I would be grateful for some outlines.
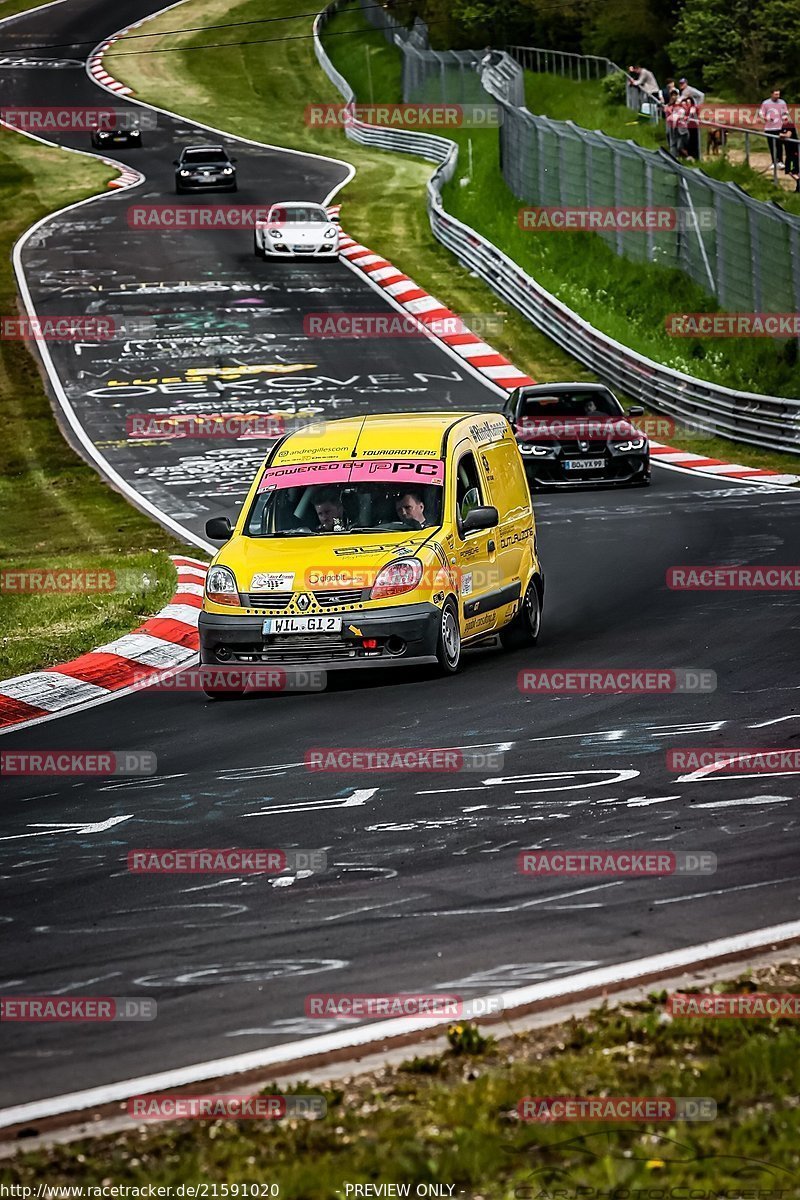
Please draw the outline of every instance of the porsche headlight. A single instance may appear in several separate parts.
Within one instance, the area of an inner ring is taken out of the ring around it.
[[[324,236],[326,238],[332,238],[336,236],[337,230],[332,227],[325,231]]]
[[[268,230],[269,235],[273,238],[278,239],[282,238],[283,234],[281,230],[272,228]]]

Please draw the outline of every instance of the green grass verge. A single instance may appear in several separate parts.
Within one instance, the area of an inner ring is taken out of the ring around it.
[[[52,570],[125,572],[125,589],[116,591],[22,594],[0,589],[0,678],[62,662],[127,632],[171,597],[176,576],[166,551],[179,549],[181,544],[128,504],[71,450],[58,429],[37,365],[24,343],[0,340],[0,419],[5,434],[0,441],[0,505],[4,513],[2,571]],[[0,131],[0,312],[17,315],[17,296],[10,255],[14,241],[36,220],[64,205],[101,191],[114,172],[97,161],[43,146],[15,133]]]
[[[453,1188],[452,1195],[480,1200],[538,1200],[638,1196],[643,1200],[674,1197],[776,1197],[785,1200],[800,1196],[800,1048],[796,1021],[763,1019],[664,1019],[664,994],[616,1009],[601,1008],[581,1020],[493,1041],[476,1054],[463,1054],[464,1037],[454,1035],[447,1053],[412,1057],[399,1067],[355,1077],[323,1089],[301,1085],[291,1090],[325,1095],[328,1116],[319,1120],[171,1122],[25,1154],[0,1165],[0,1181],[32,1186],[39,1184],[96,1186],[107,1180],[119,1185],[227,1183],[232,1189],[206,1195],[250,1195],[249,1185],[277,1185],[280,1200],[346,1200],[346,1184],[389,1183],[417,1185],[435,1183]],[[523,1097],[586,1096],[709,1097],[717,1106],[716,1120],[652,1123],[577,1122],[544,1125],[518,1119],[517,1106]],[[800,973],[796,963],[769,968],[715,986],[714,991],[799,991]]]
[[[424,206],[425,185],[432,168],[411,157],[364,150],[347,142],[337,129],[310,129],[302,120],[306,104],[340,99],[316,63],[309,37],[292,41],[127,57],[126,49],[141,49],[142,42],[120,43],[106,58],[114,73],[152,102],[238,134],[347,159],[359,173],[342,194],[343,222],[351,235],[385,255],[458,313],[502,313],[504,333],[492,337],[494,346],[537,380],[592,378],[478,280],[472,278],[432,236]],[[681,296],[681,308],[709,309],[709,300],[698,288],[689,293],[684,275],[617,259],[596,237],[566,234],[542,261],[531,257],[531,235],[518,230],[518,242],[506,244],[516,229],[517,202],[505,186],[497,166],[497,141],[493,131],[455,134],[463,146],[473,137],[475,176],[468,188],[455,182],[448,192],[447,208],[503,247],[553,292],[565,288],[564,300],[598,326],[657,359],[676,352],[674,342],[659,333],[667,308],[655,313],[659,298],[672,290]],[[325,48],[360,96],[383,101],[400,99],[399,55],[354,9],[346,9],[333,20]],[[197,0],[176,12],[165,14],[143,27],[150,33],[223,20],[243,20],[308,11],[299,0],[243,0],[232,8],[222,0]],[[700,437],[678,430],[673,444],[718,458],[784,471],[796,471],[796,456],[749,448],[722,438]],[[714,343],[699,341],[682,346],[681,368],[698,375],[725,368],[730,341],[721,352]],[[196,33],[153,39],[152,47],[198,47],[210,38]],[[270,28],[292,37],[308,33],[308,17]],[[587,270],[587,241],[592,255],[605,252],[591,285],[583,277]],[[641,320],[642,289],[652,298],[646,316]],[[610,300],[631,296],[618,314]],[[762,391],[760,372],[755,370],[751,390]],[[657,286],[643,283],[645,272],[653,272]],[[467,150],[460,155],[461,177],[466,172]],[[559,269],[569,242],[568,270]],[[771,360],[771,347],[754,347]]]

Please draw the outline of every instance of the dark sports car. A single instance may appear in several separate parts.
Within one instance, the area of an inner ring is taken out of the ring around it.
[[[183,147],[179,160],[175,160],[176,172],[175,176],[176,192],[180,193],[191,190],[220,190],[237,191],[237,179],[235,165],[236,159],[229,157],[224,147],[217,145]]]
[[[611,390],[600,384],[561,383],[521,387],[511,393],[503,410],[514,431],[530,484],[537,488],[612,485],[648,485],[650,481],[650,452],[648,439],[628,418],[643,415],[644,408],[632,407],[627,414]]]
[[[142,143],[141,132],[139,128],[135,126],[128,127],[115,127],[93,130],[91,140],[92,146],[101,149],[115,148],[123,146],[141,147]]]

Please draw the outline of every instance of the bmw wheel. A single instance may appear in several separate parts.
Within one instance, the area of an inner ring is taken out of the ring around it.
[[[535,579],[531,578],[520,608],[510,623],[500,631],[500,640],[503,647],[510,650],[519,649],[535,645],[540,634],[542,609],[540,596]]]
[[[437,662],[441,673],[447,675],[455,674],[459,670],[461,658],[461,638],[457,606],[453,597],[449,597],[442,607],[439,632],[436,651]]]

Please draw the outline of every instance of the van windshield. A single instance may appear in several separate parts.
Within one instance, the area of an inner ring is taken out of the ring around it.
[[[439,460],[391,459],[287,464],[264,469],[245,529],[246,535],[252,537],[293,537],[335,534],[356,536],[363,533],[405,533],[440,526],[445,464]]]

